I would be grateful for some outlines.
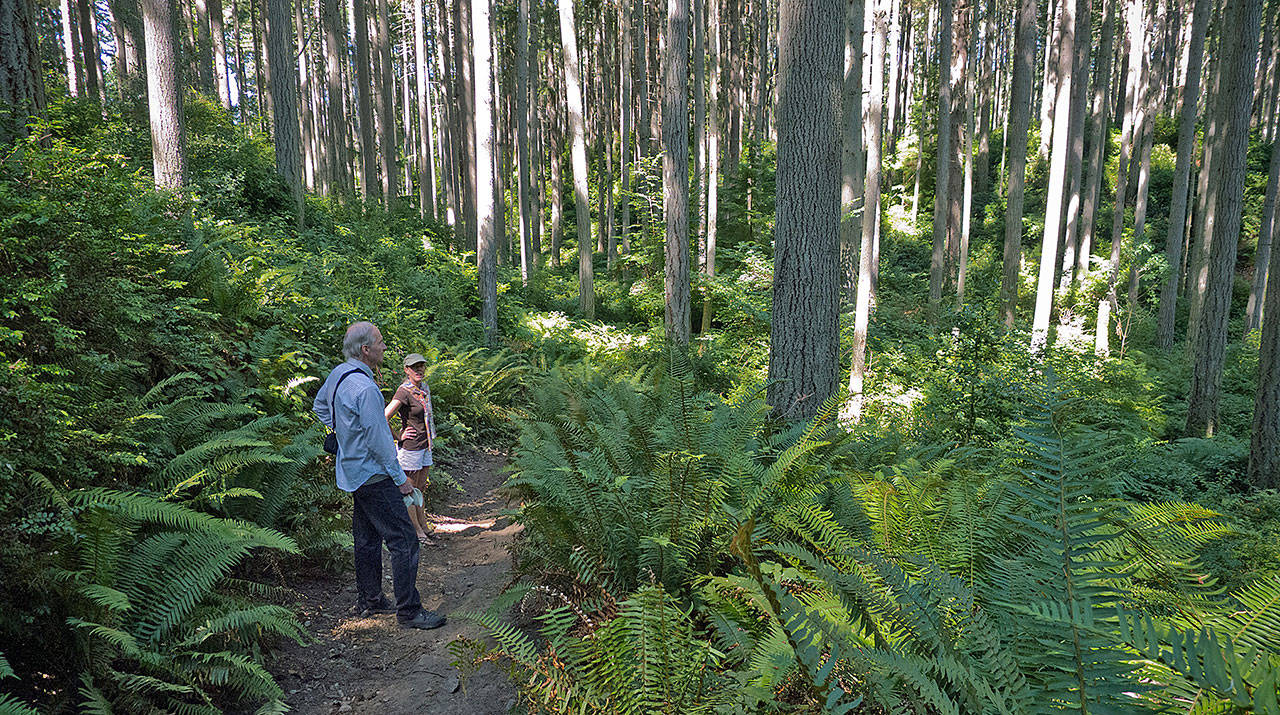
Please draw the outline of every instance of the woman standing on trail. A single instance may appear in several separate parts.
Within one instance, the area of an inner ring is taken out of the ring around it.
[[[423,380],[427,361],[421,354],[413,353],[404,358],[405,380],[397,389],[385,410],[388,421],[394,413],[400,415],[402,430],[397,441],[399,463],[416,488],[425,493],[429,482],[428,473],[433,463],[432,452],[435,430],[429,386]],[[435,544],[429,533],[435,527],[428,521],[424,507],[411,503],[408,507],[409,516],[416,530],[419,541],[424,544]]]

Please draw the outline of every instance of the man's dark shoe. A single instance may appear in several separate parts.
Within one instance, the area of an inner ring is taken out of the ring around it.
[[[427,630],[437,628],[446,624],[446,617],[427,610],[420,610],[412,619],[406,620],[400,620],[399,624],[401,628],[411,628]]]
[[[397,609],[384,595],[380,595],[378,599],[371,603],[357,603],[352,610],[355,615],[363,617],[375,614],[386,614],[395,613]]]

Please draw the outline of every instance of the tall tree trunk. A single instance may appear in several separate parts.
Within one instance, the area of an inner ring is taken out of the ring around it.
[[[1031,340],[1032,351],[1039,353],[1048,348],[1048,332],[1054,294],[1054,277],[1067,186],[1069,137],[1068,119],[1072,112],[1071,103],[1075,48],[1075,25],[1078,0],[1059,0],[1061,6],[1057,34],[1059,38],[1058,57],[1053,114],[1057,119],[1052,139],[1049,180],[1046,196],[1045,222],[1041,250],[1041,256]]]
[[[692,0],[692,58],[694,83],[692,93],[694,109],[693,135],[692,139],[694,168],[690,195],[691,203],[689,214],[692,218],[691,228],[697,255],[697,270],[705,272],[706,257],[705,224],[702,209],[705,205],[704,197],[706,157],[705,130],[706,108],[706,54],[705,49],[706,27],[706,0]]]
[[[1247,476],[1250,483],[1257,489],[1280,488],[1280,280],[1269,280],[1267,284],[1259,356],[1259,365]],[[1271,250],[1268,271],[1273,276],[1280,276],[1280,250]]]
[[[298,226],[302,226],[305,220],[303,200],[301,144],[297,103],[297,77],[293,69],[295,55],[291,22],[290,0],[267,0],[267,23],[266,28],[269,63],[273,70],[271,76],[271,93],[273,97],[273,141],[275,150],[277,171],[291,190],[294,200]]]
[[[38,27],[35,14],[28,0],[0,0],[0,33],[3,37],[3,50],[0,54],[0,147],[28,134],[27,125],[32,119],[42,117],[45,112],[45,97],[38,44]]]
[[[85,95],[97,101],[102,101],[103,92],[101,84],[101,72],[99,60],[100,54],[96,37],[96,14],[94,10],[94,4],[88,0],[76,0],[78,14],[77,23],[80,39]]]
[[[376,200],[382,193],[377,173],[377,145],[375,141],[372,92],[373,86],[371,51],[367,4],[371,0],[352,0],[355,42],[355,83],[360,124],[361,196],[365,202]]]
[[[971,151],[971,141],[964,136],[969,65],[969,47],[972,30],[973,0],[958,0],[952,24],[953,38],[950,78],[951,83],[950,154],[947,165],[948,169],[941,180],[949,181],[946,259],[946,276],[944,286],[954,288],[956,284],[963,220],[963,209],[965,189],[964,161],[963,157]]]
[[[219,100],[226,111],[230,112],[232,108],[227,66],[227,56],[224,23],[224,9],[222,0],[208,0],[208,6],[213,57],[213,68]]]
[[[976,92],[973,79],[966,79],[963,91],[964,103],[962,108],[964,124],[954,123],[960,131],[956,133],[962,138],[957,143],[961,150],[963,161],[953,165],[953,199],[955,188],[959,188],[962,209],[960,223],[957,262],[955,310],[960,310],[964,304],[971,233],[971,223],[974,193],[974,158],[973,154]],[[966,75],[975,75],[977,33],[973,32],[972,16],[977,13],[975,7],[970,11],[969,46],[969,58]]]
[[[856,291],[858,246],[862,235],[865,168],[859,166],[862,159],[862,101],[864,9],[864,0],[846,0],[844,31],[844,73],[842,87],[841,124],[842,156],[840,245],[841,289],[847,299],[852,300]]]
[[[1215,54],[1210,54],[1214,65],[1210,84],[1212,94],[1206,99],[1206,116],[1202,142],[1202,155],[1197,188],[1197,207],[1192,228],[1193,255],[1188,272],[1186,291],[1189,299],[1188,334],[1187,346],[1189,353],[1193,355],[1198,346],[1203,304],[1209,280],[1209,256],[1216,219],[1218,184],[1214,181],[1221,152],[1220,145],[1223,140],[1223,125],[1221,115],[1213,109],[1215,96],[1221,91],[1223,60]],[[1220,7],[1215,19],[1220,21],[1224,14]],[[1220,40],[1216,52],[1221,52],[1222,44]],[[1220,22],[1213,22],[1214,27]]]
[[[726,106],[726,125],[724,135],[725,144],[722,165],[724,172],[731,177],[737,175],[741,152],[742,101],[741,96],[743,81],[743,49],[741,0],[724,0],[729,23],[724,27],[727,34],[727,46],[723,48],[730,62],[721,64],[722,71],[726,72],[727,78],[722,84]]]
[[[949,171],[952,158],[951,136],[951,83],[940,77],[938,84],[937,121],[937,167],[935,177],[935,193],[929,291],[929,321],[936,325],[939,315],[944,279],[946,274],[945,253],[948,236],[949,188]],[[950,68],[952,64],[952,30],[953,0],[940,0],[939,14],[941,29],[937,67]]]
[[[197,72],[196,77],[192,78],[201,92],[209,93],[213,92],[215,87],[213,49],[211,38],[211,19],[209,6],[206,0],[193,0],[194,22],[192,29],[194,37],[193,47],[194,53],[193,59]]]
[[[1261,310],[1271,277],[1280,273],[1271,274],[1269,268],[1271,264],[1270,254],[1273,250],[1277,224],[1276,220],[1278,197],[1280,197],[1280,141],[1273,141],[1266,192],[1264,200],[1263,213],[1258,236],[1258,247],[1255,256],[1255,273],[1253,279],[1246,313],[1245,330],[1246,334],[1260,327],[1262,314]],[[1276,76],[1280,79],[1280,62],[1274,69]]]
[[[995,71],[995,23],[996,5],[995,0],[987,0],[982,23],[981,96],[978,109],[977,150],[974,177],[974,194],[980,197],[986,196],[989,182],[991,117]]]
[[[387,4],[387,0],[376,0],[377,15],[374,42],[375,59],[379,64],[379,78],[375,83],[377,88],[380,137],[382,181],[385,205],[392,210],[398,201],[399,189],[399,179],[397,167],[397,149],[396,119],[394,103],[395,85],[392,63],[390,28]]]
[[[687,346],[690,338],[689,214],[688,137],[688,56],[689,10],[688,0],[667,0],[666,48],[663,54],[664,76],[663,119],[663,168],[665,235],[665,321],[667,341],[679,346]]]
[[[1115,0],[1104,0],[1102,27],[1102,38],[1098,54],[1098,62],[1093,81],[1093,91],[1088,168],[1084,181],[1080,221],[1080,237],[1078,245],[1076,280],[1082,283],[1088,272],[1091,261],[1098,203],[1105,166],[1106,151],[1110,143],[1109,125],[1111,113],[1109,109],[1111,72],[1115,30],[1114,12]]]
[[[721,0],[706,0],[709,4],[708,22],[709,90],[708,103],[709,125],[706,138],[707,174],[706,226],[705,233],[706,252],[704,270],[709,281],[715,276],[718,233],[718,215],[720,171],[720,135],[721,131],[720,112],[720,14]],[[701,329],[704,334],[711,329],[714,311],[713,300],[708,293],[704,300]]]
[[[85,82],[83,76],[82,53],[80,49],[80,36],[76,21],[77,5],[73,5],[73,0],[61,0],[60,4],[61,34],[66,76],[68,80],[68,92],[71,97],[78,97],[82,95]]]
[[[625,252],[629,252],[630,246],[631,203],[630,188],[631,165],[628,159],[632,145],[632,108],[634,96],[633,87],[633,42],[634,32],[632,26],[633,5],[626,3],[621,3],[618,8],[621,28],[620,39],[622,46],[622,56],[619,69],[620,96],[619,101],[620,144],[619,161],[620,183],[620,210],[619,237]]]
[[[137,84],[141,79],[143,62],[141,53],[143,46],[141,19],[137,0],[109,0],[109,5],[117,47],[117,56],[116,61],[118,90],[122,103],[127,106],[136,105],[136,100],[142,94]]]
[[[495,345],[497,337],[496,243],[500,239],[495,230],[495,186],[494,158],[495,133],[493,124],[494,96],[491,66],[491,34],[489,0],[470,0],[475,80],[474,84],[475,128],[477,143],[476,167],[477,175],[476,209],[478,282],[481,301],[481,318],[487,345]]]
[[[331,159],[329,163],[331,174],[330,182],[336,194],[342,199],[349,199],[353,192],[349,170],[350,160],[344,104],[345,85],[342,80],[341,61],[347,50],[347,37],[341,21],[337,0],[322,0],[322,20],[324,29],[326,80],[328,121],[330,126]]]
[[[1034,65],[1036,18],[1036,0],[1019,0],[1014,50],[1008,131],[1008,195],[1006,207],[1001,299],[1005,328],[1013,328],[1017,302],[1021,260],[1021,238],[1023,230],[1023,217],[1026,156],[1031,106],[1031,82]]]
[[[585,128],[574,16],[573,0],[557,0],[559,7],[560,29],[564,65],[566,102],[571,140],[571,151],[579,260],[579,307],[586,319],[594,319],[595,310],[589,204]]]
[[[466,251],[476,247],[477,229],[475,222],[477,185],[476,166],[476,140],[474,117],[474,83],[477,79],[471,57],[471,46],[469,14],[469,4],[461,0],[455,0],[453,7],[453,38],[455,74],[458,85],[458,120],[460,145],[457,154],[459,167],[462,208],[461,213],[461,245]]]
[[[154,180],[157,187],[176,191],[181,189],[185,181],[186,166],[183,97],[179,74],[173,0],[142,0],[143,18],[146,50],[148,100]]]
[[[880,0],[873,4],[872,40],[870,57],[872,62],[867,125],[868,129],[867,162],[864,204],[868,210],[863,222],[856,294],[853,348],[848,401],[841,417],[849,421],[860,421],[864,405],[864,382],[866,367],[866,348],[871,304],[874,299],[872,273],[877,254],[875,246],[879,239],[879,217],[882,168],[882,126],[884,83],[884,68],[887,28],[887,14],[891,0]]]
[[[1201,68],[1203,63],[1204,43],[1212,0],[1191,0],[1190,38],[1184,53],[1185,78],[1182,88],[1182,105],[1180,110],[1175,171],[1166,238],[1166,256],[1169,272],[1162,287],[1159,302],[1158,341],[1161,349],[1168,350],[1173,347],[1177,304],[1183,254],[1183,241],[1187,220],[1187,208],[1190,174],[1195,146],[1196,120],[1198,113]]]
[[[298,111],[301,124],[301,151],[304,185],[306,189],[314,191],[316,187],[316,167],[315,138],[318,128],[313,120],[314,116],[310,106],[312,75],[310,63],[310,44],[307,40],[307,27],[304,21],[304,6],[307,0],[296,0],[293,7],[293,15],[299,46],[296,56],[299,107]]]
[[[1115,192],[1111,237],[1111,251],[1108,272],[1107,292],[1099,304],[1095,331],[1095,352],[1099,355],[1108,355],[1110,351],[1110,317],[1118,308],[1117,293],[1123,249],[1123,231],[1129,170],[1135,129],[1135,117],[1142,74],[1144,39],[1143,9],[1141,0],[1128,0],[1126,19],[1129,64],[1124,99],[1124,111]]]
[[[767,401],[786,420],[812,417],[838,387],[839,287],[837,266],[840,205],[839,75],[841,67],[841,22],[846,11],[841,0],[782,0],[779,12],[779,93],[777,109],[778,147],[773,313]]]
[[[532,268],[531,232],[534,219],[531,213],[530,148],[528,124],[529,106],[529,25],[530,0],[520,0],[516,21],[516,123],[518,156],[520,263],[522,283],[527,285]]]
[[[1143,74],[1143,84],[1145,95],[1141,100],[1142,104],[1137,122],[1140,127],[1141,147],[1138,157],[1138,177],[1135,204],[1133,244],[1136,248],[1143,246],[1150,179],[1150,162],[1154,137],[1154,119],[1158,103],[1159,88],[1157,84],[1164,73],[1163,53],[1157,53],[1154,41],[1159,39],[1167,19],[1164,0],[1159,0],[1154,33],[1148,33],[1148,43],[1144,54],[1149,58]],[[1131,324],[1136,301],[1141,267],[1134,261],[1129,269],[1129,324]]]
[[[1068,191],[1065,206],[1063,253],[1059,286],[1059,292],[1069,297],[1081,276],[1077,276],[1075,271],[1079,244],[1084,144],[1084,130],[1089,84],[1089,58],[1092,42],[1092,0],[1082,0],[1075,22],[1075,51],[1073,59],[1071,99],[1073,110],[1067,124],[1068,138]]]
[[[1242,0],[1227,4],[1222,37],[1222,83],[1214,103],[1224,128],[1221,157],[1215,163],[1214,183],[1219,186],[1213,237],[1208,259],[1210,271],[1190,386],[1186,432],[1187,436],[1213,436],[1218,430],[1218,411],[1227,336],[1227,327],[1243,204],[1251,97],[1261,21],[1261,0]]]

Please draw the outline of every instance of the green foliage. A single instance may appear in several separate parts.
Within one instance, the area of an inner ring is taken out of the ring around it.
[[[665,376],[606,379],[597,373],[560,368],[534,393],[532,418],[524,423],[509,488],[524,501],[518,516],[528,535],[518,554],[521,572],[532,581],[478,619],[497,643],[459,645],[460,662],[503,656],[528,702],[546,712],[643,702],[652,685],[636,679],[635,638],[614,641],[615,632],[635,628],[631,599],[658,593],[694,625],[676,617],[681,646],[659,637],[669,668],[660,673],[664,688],[680,690],[685,673],[708,668],[717,686],[683,708],[727,706],[722,687],[733,682],[732,707],[745,711],[818,708],[837,713],[863,707],[951,712],[1129,711],[1163,705],[1182,683],[1196,683],[1241,707],[1270,712],[1253,694],[1273,684],[1269,660],[1276,658],[1274,584],[1262,581],[1223,599],[1197,561],[1204,547],[1231,533],[1219,514],[1184,502],[1128,502],[1125,484],[1105,481],[1124,457],[1123,440],[1103,436],[1076,421],[1080,400],[1059,387],[1030,383],[1009,420],[1014,437],[987,448],[938,448],[897,455],[827,425],[828,414],[797,428],[779,429],[756,393],[743,391],[728,402],[692,389],[687,362],[675,355]],[[1186,665],[1193,646],[1202,664],[1209,655],[1239,665],[1251,701]],[[504,607],[534,599],[551,602],[537,640],[503,620]],[[1177,634],[1190,625],[1232,635],[1188,641]],[[855,466],[886,457],[892,460],[871,471]]]

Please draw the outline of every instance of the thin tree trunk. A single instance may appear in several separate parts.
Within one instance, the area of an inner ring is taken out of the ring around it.
[[[303,163],[303,175],[306,189],[314,191],[316,187],[316,172],[317,158],[315,150],[315,138],[318,131],[310,105],[312,76],[310,64],[310,44],[307,38],[307,27],[303,20],[305,0],[296,0],[293,10],[293,15],[298,41],[303,45],[296,54],[298,73],[297,77],[299,90],[298,101],[302,104],[298,109],[301,122],[301,151]]]
[[[1247,476],[1250,483],[1257,489],[1280,488],[1280,280],[1267,281],[1265,306],[1262,318],[1262,330],[1259,354],[1259,365]],[[1280,251],[1272,250],[1268,270],[1272,276],[1280,276]]]
[[[1036,18],[1036,0],[1019,0],[1014,50],[1008,133],[1008,196],[1006,207],[1001,299],[1005,328],[1013,328],[1015,318],[1021,262],[1021,240],[1023,229],[1023,217],[1026,156],[1031,106],[1031,82],[1034,65]]]
[[[1168,350],[1173,347],[1177,304],[1183,254],[1183,238],[1187,221],[1187,208],[1190,173],[1195,145],[1196,121],[1198,110],[1201,68],[1203,63],[1203,53],[1211,0],[1189,0],[1192,4],[1190,31],[1190,38],[1184,55],[1186,68],[1180,113],[1174,178],[1166,239],[1166,255],[1169,271],[1161,290],[1159,306],[1158,341],[1161,349]]]
[[[377,174],[377,155],[373,117],[372,77],[370,37],[366,4],[370,0],[352,0],[355,42],[355,84],[360,122],[361,196],[365,202],[376,200],[382,193]]]
[[[1031,340],[1032,352],[1041,353],[1048,348],[1048,332],[1054,294],[1054,276],[1067,186],[1069,137],[1068,120],[1072,112],[1071,103],[1075,48],[1075,25],[1078,0],[1059,0],[1061,4],[1057,34],[1059,38],[1058,57],[1053,114],[1057,119],[1051,145],[1049,183],[1046,195],[1045,222],[1041,250],[1041,256]]]
[[[844,73],[842,89],[842,111],[841,116],[842,162],[840,245],[841,289],[846,298],[852,300],[856,291],[858,246],[862,236],[865,169],[859,166],[862,159],[862,100],[864,9],[864,0],[846,0],[846,9],[844,31]]]
[[[574,16],[573,0],[558,0],[561,38],[564,66],[566,103],[571,140],[571,154],[573,177],[579,261],[579,307],[586,319],[594,319],[595,310],[589,204],[585,128]]]
[[[952,155],[951,140],[951,83],[940,78],[938,83],[937,122],[937,167],[936,174],[929,293],[929,321],[936,325],[939,315],[945,271],[945,253],[948,231],[949,185],[949,168]],[[952,28],[953,0],[940,0],[939,15],[941,27],[939,50],[936,67],[950,68],[952,63]]]
[[[965,100],[963,108],[964,115],[963,138],[959,143],[963,154],[961,186],[962,196],[962,212],[958,251],[955,310],[960,310],[964,303],[971,232],[971,225],[974,191],[974,160],[973,151],[975,114],[975,91],[974,82],[970,80],[965,83],[964,94]],[[975,74],[976,52],[971,44],[967,74],[971,76]],[[978,37],[970,24],[970,43],[975,43]],[[953,179],[957,175],[953,168]],[[976,14],[976,6],[971,12]]]
[[[479,290],[481,301],[481,319],[487,344],[495,345],[497,336],[496,247],[494,191],[495,180],[494,165],[495,132],[493,123],[494,95],[491,68],[491,35],[489,0],[470,0],[475,79],[474,85],[475,127],[477,142],[476,168],[477,172],[476,214],[477,236],[477,262]]]
[[[708,30],[709,86],[708,106],[709,124],[706,140],[707,171],[706,230],[705,234],[706,258],[703,269],[709,282],[715,276],[718,233],[719,183],[720,177],[720,104],[719,100],[720,78],[720,0],[706,0],[709,4]],[[714,311],[712,298],[709,293],[704,299],[701,332],[706,333],[711,329]]]
[[[394,100],[395,84],[392,62],[390,28],[388,15],[387,0],[376,0],[376,24],[374,42],[374,49],[379,67],[380,78],[375,82],[378,100],[379,138],[384,202],[388,209],[393,209],[398,201],[399,185],[396,156],[398,149]]]
[[[157,188],[179,191],[183,187],[186,172],[185,129],[183,110],[183,94],[179,79],[179,68],[177,54],[178,39],[175,30],[173,0],[142,0],[143,19],[146,50],[148,100],[154,180]]]
[[[864,217],[856,294],[853,348],[848,400],[842,417],[848,421],[859,422],[863,413],[867,339],[874,284],[872,277],[874,264],[878,253],[874,247],[879,240],[879,216],[882,167],[882,127],[884,80],[884,68],[887,28],[886,14],[891,0],[879,0],[873,7],[871,58],[872,62],[867,125],[869,129],[867,147],[867,163],[864,206],[868,207],[869,216]]]
[[[1276,231],[1277,200],[1280,195],[1280,141],[1273,141],[1261,224],[1259,229],[1257,250],[1255,256],[1255,270],[1246,313],[1245,330],[1246,334],[1260,327],[1262,318],[1261,310],[1271,275],[1269,269]],[[1276,76],[1280,79],[1280,62],[1274,69]]]
[[[516,21],[516,123],[519,172],[520,263],[522,284],[527,285],[532,268],[532,253],[530,239],[534,219],[531,213],[530,148],[528,125],[529,105],[529,24],[530,0],[520,0]]]
[[[1092,41],[1092,0],[1081,0],[1081,5],[1077,14],[1075,28],[1075,48],[1072,73],[1072,112],[1067,124],[1068,138],[1068,192],[1065,208],[1065,232],[1059,292],[1070,297],[1079,278],[1075,271],[1079,244],[1084,144],[1084,130],[1089,82],[1089,57]],[[1067,311],[1063,311],[1064,320]]]
[[[1109,123],[1111,115],[1109,104],[1111,94],[1109,88],[1114,40],[1114,14],[1115,0],[1104,0],[1101,43],[1098,53],[1098,67],[1094,74],[1089,163],[1083,190],[1084,194],[1081,209],[1076,281],[1083,282],[1088,272],[1091,261],[1098,203],[1105,166],[1106,151],[1110,143]]]
[[[668,341],[678,346],[687,346],[690,338],[689,214],[688,137],[688,56],[689,10],[688,0],[667,0],[666,46],[663,56],[664,71],[663,128],[663,168],[665,235],[665,264],[664,281],[666,337]]]
[[[783,0],[779,12],[779,94],[777,110],[778,150],[773,311],[767,400],[778,415],[791,420],[811,417],[836,390],[838,385],[839,287],[837,264],[840,209],[840,141],[838,136],[841,23],[846,11],[841,0]]]
[[[103,94],[101,83],[101,73],[99,61],[99,51],[96,36],[96,22],[94,6],[89,0],[76,0],[78,14],[77,25],[80,37],[80,47],[84,72],[82,78],[84,82],[85,95],[101,103]]]
[[[1261,0],[1242,0],[1227,4],[1222,39],[1222,88],[1215,98],[1215,111],[1221,117],[1224,133],[1220,160],[1216,160],[1214,183],[1220,187],[1217,196],[1217,216],[1209,255],[1210,277],[1206,293],[1188,400],[1186,435],[1211,437],[1218,431],[1219,405],[1227,336],[1227,329],[1247,170],[1247,152],[1250,104],[1261,19]]]
[[[1111,237],[1111,250],[1106,294],[1099,304],[1095,333],[1095,353],[1104,357],[1110,353],[1110,317],[1118,308],[1117,293],[1123,249],[1123,231],[1128,181],[1127,175],[1130,163],[1135,129],[1135,117],[1142,74],[1144,38],[1143,10],[1141,0],[1128,0],[1126,19],[1129,64],[1126,84],[1119,161],[1118,159]]]
[[[1223,139],[1222,117],[1213,109],[1215,98],[1221,89],[1223,61],[1211,53],[1214,58],[1214,68],[1211,82],[1212,94],[1206,97],[1206,119],[1203,131],[1201,164],[1198,180],[1197,209],[1192,228],[1194,251],[1186,288],[1189,299],[1188,336],[1187,347],[1192,356],[1198,345],[1203,305],[1209,278],[1209,257],[1216,217],[1217,205],[1216,197],[1219,186],[1213,180],[1221,152],[1219,147]],[[1216,18],[1220,20],[1224,14],[1220,9]],[[1219,41],[1218,52],[1222,45]]]

